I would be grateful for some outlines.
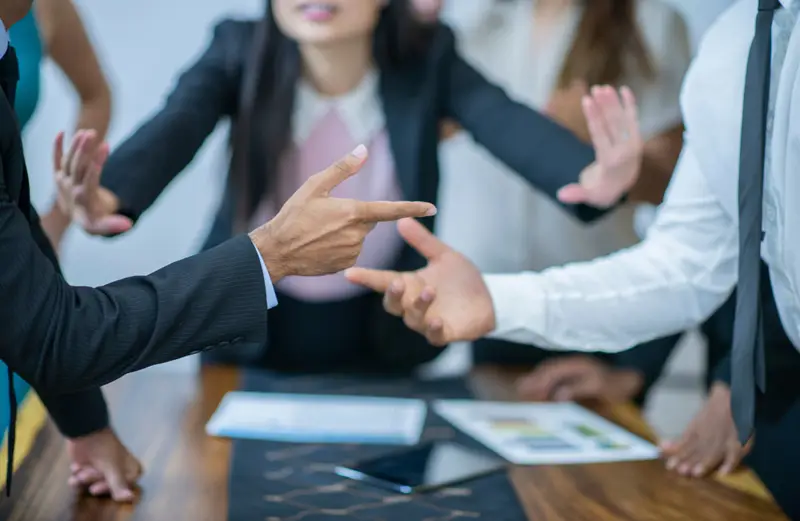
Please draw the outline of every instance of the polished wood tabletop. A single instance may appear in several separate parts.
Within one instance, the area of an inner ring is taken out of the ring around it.
[[[140,458],[146,469],[137,503],[119,506],[107,500],[82,497],[67,487],[68,463],[63,442],[51,424],[45,428],[15,479],[12,498],[0,500],[0,519],[7,521],[226,521],[230,442],[205,436],[204,425],[225,393],[237,387],[238,374],[235,369],[209,368],[196,375],[176,375],[156,371],[130,375],[107,387],[115,427],[125,443]],[[665,470],[662,461],[605,464],[514,467],[510,473],[519,498],[531,520],[564,521],[625,521],[644,520],[689,521],[786,520],[759,483],[749,472],[743,472],[726,482],[682,478]],[[475,372],[470,382],[478,396],[489,399],[513,399],[514,371],[485,369]],[[652,440],[654,436],[634,407],[591,404],[593,410],[639,435]]]

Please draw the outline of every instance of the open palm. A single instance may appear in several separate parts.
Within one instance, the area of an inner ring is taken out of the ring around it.
[[[603,208],[612,206],[634,185],[640,172],[644,143],[640,134],[635,96],[628,87],[622,87],[619,92],[611,86],[592,87],[590,94],[583,98],[582,105],[592,143],[595,150],[596,160],[581,173],[579,182],[564,187],[558,192],[558,197],[562,202],[574,204],[581,203]]]
[[[399,232],[407,242],[428,260],[427,266],[417,271],[400,273],[394,271],[353,268],[345,272],[349,280],[384,294],[384,307],[391,314],[402,317],[408,327],[424,335],[433,345],[443,345],[453,341],[478,339],[494,329],[494,316],[492,302],[480,272],[468,259],[439,240],[420,223],[412,219],[405,219],[398,222]]]
[[[100,177],[104,163],[108,156],[108,146],[104,143],[100,143],[94,131],[78,131],[74,137],[66,156],[64,152],[64,133],[59,133],[55,141],[53,158],[54,164],[54,174],[57,187],[57,203],[61,212],[68,216],[88,233],[95,235],[111,235],[124,232],[130,229],[133,224],[129,218],[116,214],[118,203],[115,196],[108,190],[100,186]]]

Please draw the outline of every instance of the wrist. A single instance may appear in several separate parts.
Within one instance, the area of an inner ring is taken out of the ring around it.
[[[285,262],[280,253],[280,248],[271,231],[270,227],[270,223],[266,223],[248,234],[251,240],[260,254],[269,274],[272,283],[274,284],[285,277],[291,274]]]
[[[610,369],[608,378],[609,382],[609,388],[607,394],[613,399],[620,401],[628,401],[634,399],[641,391],[644,385],[644,377],[640,372],[632,369]]]

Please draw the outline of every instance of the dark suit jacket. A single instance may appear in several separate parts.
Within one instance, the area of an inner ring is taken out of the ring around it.
[[[581,171],[594,160],[593,151],[569,131],[529,108],[513,101],[499,88],[491,84],[457,55],[452,31],[440,24],[425,59],[399,68],[379,62],[380,92],[398,177],[405,199],[436,202],[439,180],[438,150],[439,122],[445,118],[456,120],[481,144],[543,192],[554,198],[558,189],[577,180]],[[250,54],[256,22],[226,21],[216,27],[212,42],[203,55],[181,77],[159,112],[145,123],[110,156],[101,182],[120,198],[126,214],[135,219],[151,205],[166,187],[190,162],[221,119],[236,119],[245,60]],[[439,351],[430,347],[423,338],[407,330],[400,321],[382,313],[375,324],[385,337],[387,363],[410,367],[433,358]],[[231,236],[234,217],[234,194],[229,191],[225,195],[206,245],[213,245]],[[406,270],[422,267],[425,261],[408,246],[398,258],[395,269]],[[603,212],[581,205],[563,207],[583,221],[595,218]]]
[[[43,235],[30,203],[27,177],[18,128],[10,104],[3,96],[0,108],[0,253],[0,358],[45,397],[77,392],[110,382],[129,372],[215,347],[261,345],[266,339],[266,291],[258,254],[246,235],[232,239],[207,252],[175,263],[148,276],[133,277],[95,288],[69,286],[60,275],[52,256],[43,252]]]

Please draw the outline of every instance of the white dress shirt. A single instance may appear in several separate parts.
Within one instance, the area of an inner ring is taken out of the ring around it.
[[[757,0],[741,0],[720,17],[707,34],[685,80],[681,101],[687,132],[684,150],[656,221],[643,243],[600,259],[532,273],[485,276],[494,303],[498,326],[492,336],[559,349],[614,352],[693,327],[708,317],[726,300],[736,284],[738,265],[738,171],[745,72],[758,4]],[[762,257],[770,269],[772,287],[784,328],[794,345],[800,347],[800,177],[800,92],[800,30],[796,30],[800,0],[780,0],[785,8],[776,14],[773,33],[775,40],[793,30],[779,75],[773,74],[765,175]],[[780,46],[773,44],[773,61],[779,66]]]

